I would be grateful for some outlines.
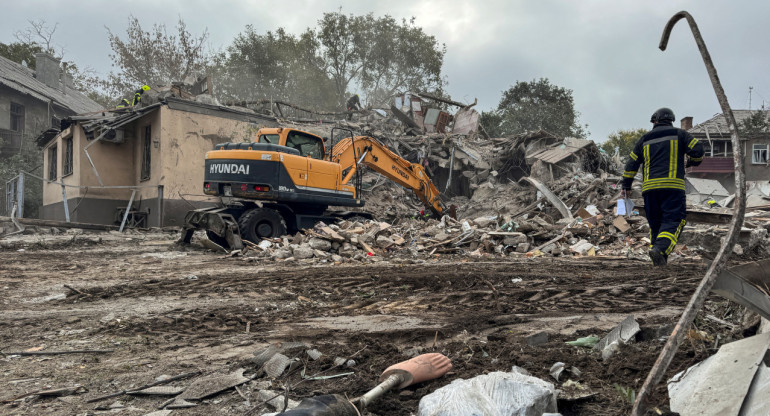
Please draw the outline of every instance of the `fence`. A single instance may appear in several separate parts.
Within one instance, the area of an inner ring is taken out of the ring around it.
[[[25,181],[29,178],[35,178],[40,180],[44,183],[55,184],[61,186],[63,209],[65,218],[65,222],[70,222],[70,210],[68,205],[67,192],[67,188],[87,189],[91,188],[100,189],[122,189],[131,190],[131,196],[125,209],[121,211],[122,219],[119,232],[123,230],[127,224],[136,224],[133,220],[128,223],[129,217],[132,213],[132,206],[136,196],[137,191],[143,188],[156,188],[158,192],[157,196],[158,204],[158,224],[162,226],[163,220],[163,185],[127,186],[108,186],[102,185],[92,186],[88,186],[65,184],[61,182],[49,180],[22,170],[18,175],[7,182],[5,191],[6,199],[5,209],[9,216],[14,216],[12,211],[16,208],[16,218],[23,218],[24,198],[24,189]]]

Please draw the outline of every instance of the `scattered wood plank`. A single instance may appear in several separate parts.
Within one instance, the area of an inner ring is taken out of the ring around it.
[[[118,226],[111,225],[95,224],[49,220],[26,218],[15,218],[19,223],[27,225],[51,227],[72,228],[106,231],[119,230]],[[11,222],[11,217],[0,216],[0,222]]]
[[[195,371],[182,374],[165,379],[146,384],[137,388],[130,390],[124,390],[106,395],[90,399],[85,402],[87,403],[91,403],[116,397],[126,394],[130,394],[142,390],[159,385],[165,384],[182,379],[197,375],[201,373],[200,371]]]
[[[7,355],[34,356],[54,355],[75,354],[100,354],[111,353],[115,350],[70,350],[68,351],[31,351],[9,352],[0,352],[0,354]]]

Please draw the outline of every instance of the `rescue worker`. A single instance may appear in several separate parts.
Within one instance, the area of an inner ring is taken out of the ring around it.
[[[639,168],[643,169],[642,193],[646,215],[650,229],[650,249],[648,253],[655,266],[664,266],[670,253],[672,252],[685,225],[686,209],[685,186],[684,178],[686,167],[699,165],[703,159],[704,152],[703,145],[685,130],[673,127],[675,119],[673,111],[668,108],[660,108],[650,117],[654,128],[639,139],[629,157],[623,174],[622,197],[630,197],[631,186]],[[688,158],[685,165],[685,154]]]
[[[352,111],[361,109],[360,100],[359,94],[355,94],[349,98],[346,103],[347,110],[349,113],[347,117],[348,121],[352,119]]]
[[[148,85],[144,85],[138,89],[134,93],[133,101],[129,101],[127,98],[123,98],[121,104],[116,107],[118,108],[122,108],[131,106],[135,106],[140,103],[142,94],[146,91],[152,89]]]
[[[136,106],[140,102],[142,94],[146,91],[150,90],[151,88],[147,85],[143,85],[142,87],[136,90],[134,94],[134,98],[131,105]]]

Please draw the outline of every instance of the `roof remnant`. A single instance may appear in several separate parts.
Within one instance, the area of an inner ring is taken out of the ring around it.
[[[0,57],[0,84],[23,94],[29,95],[36,99],[46,102],[51,102],[59,106],[70,110],[77,114],[97,111],[102,108],[99,104],[89,98],[74,88],[70,81],[65,81],[62,85],[62,90],[56,89],[49,86],[34,77],[34,71],[3,57]]]
[[[698,124],[689,129],[688,132],[694,135],[704,135],[708,134],[710,137],[719,136],[718,138],[730,139],[730,130],[728,126],[727,121],[724,115],[720,113],[705,122]],[[752,115],[758,110],[732,110],[736,123],[740,124]],[[770,117],[770,111],[764,111],[766,117]]]

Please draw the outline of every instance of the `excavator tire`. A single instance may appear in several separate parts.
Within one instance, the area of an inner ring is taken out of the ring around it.
[[[256,243],[260,242],[262,238],[278,237],[286,234],[287,230],[285,221],[278,211],[268,208],[254,208],[244,213],[238,220],[238,225],[242,238]]]

